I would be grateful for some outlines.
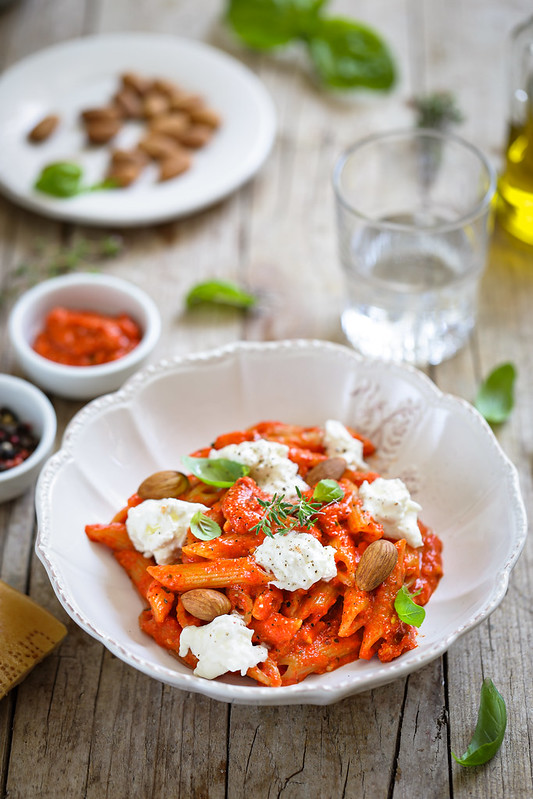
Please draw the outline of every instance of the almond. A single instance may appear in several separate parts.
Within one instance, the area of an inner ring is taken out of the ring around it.
[[[189,154],[185,150],[181,150],[167,157],[162,158],[159,163],[160,167],[159,176],[159,181],[165,181],[173,178],[181,174],[189,169],[191,165],[191,159]]]
[[[185,111],[189,112],[193,109],[201,107],[204,105],[204,100],[200,95],[192,94],[182,91],[178,91],[170,97],[170,110]]]
[[[140,95],[132,89],[125,87],[115,94],[113,100],[118,111],[121,115],[129,119],[140,119],[143,115],[143,101]]]
[[[136,148],[131,150],[119,149],[112,151],[111,159],[112,165],[135,164],[142,166],[146,165],[148,159],[146,154],[141,150]]]
[[[35,125],[28,135],[29,140],[35,143],[43,141],[49,137],[55,130],[60,120],[58,116],[54,115],[48,115],[41,120],[37,125]]]
[[[86,124],[86,131],[89,141],[94,144],[103,144],[108,142],[119,132],[121,125],[120,121],[117,119],[103,119],[92,121]]]
[[[379,585],[388,577],[395,567],[398,557],[398,551],[393,543],[385,539],[380,539],[373,542],[367,547],[362,556],[355,573],[355,581],[357,586],[362,590],[367,591],[371,591]]]
[[[187,147],[196,149],[205,146],[211,138],[213,132],[213,128],[207,125],[199,124],[192,124],[180,134],[179,139],[180,143]]]
[[[184,493],[189,486],[189,480],[185,475],[179,472],[170,470],[165,470],[153,474],[144,480],[138,488],[137,493],[142,499],[156,499],[175,498]]]
[[[138,177],[142,171],[142,165],[134,162],[124,162],[122,163],[111,164],[111,165],[106,175],[106,178],[116,183],[119,187],[124,188],[132,184]]]
[[[124,88],[134,91],[138,96],[144,96],[149,91],[152,86],[152,81],[134,72],[126,72],[121,77],[122,84]]]
[[[219,616],[229,613],[231,609],[231,603],[227,596],[221,592],[213,589],[193,589],[182,594],[181,598],[183,605],[187,612],[199,619],[208,622]]]
[[[154,90],[150,90],[144,98],[143,109],[144,116],[149,119],[166,113],[169,111],[169,99],[166,95]]]
[[[197,108],[195,106],[189,110],[189,115],[192,122],[202,124],[208,125],[209,127],[216,128],[220,125],[221,121],[219,114],[212,109],[206,106],[201,106]]]
[[[173,156],[178,151],[180,151],[180,146],[176,140],[170,137],[157,133],[150,133],[140,140],[138,147],[153,159],[157,160]]]
[[[189,126],[189,116],[183,112],[174,112],[172,113],[159,116],[152,120],[150,124],[150,131],[169,136],[173,138],[178,138]]]
[[[172,97],[180,92],[179,86],[170,80],[163,78],[156,78],[153,82],[153,88],[157,91],[169,97]]]
[[[329,458],[320,462],[307,473],[306,478],[308,485],[313,486],[324,479],[328,479],[339,480],[342,476],[347,467],[345,459],[341,457]]]
[[[104,106],[102,107],[90,108],[81,112],[81,116],[83,121],[88,124],[95,122],[110,121],[114,121],[118,120],[120,115],[118,109],[112,106]]]

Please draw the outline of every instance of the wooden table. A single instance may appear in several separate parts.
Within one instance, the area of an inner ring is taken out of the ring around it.
[[[533,576],[531,541],[515,567],[507,597],[489,620],[452,646],[449,653],[407,678],[330,706],[256,707],[230,706],[167,687],[124,665],[65,616],[33,551],[35,528],[32,490],[20,499],[0,506],[0,578],[29,595],[66,622],[70,631],[62,646],[0,703],[0,794],[11,799],[103,799],[284,797],[423,799],[438,797],[516,798],[533,796],[531,749],[533,696],[531,587]],[[338,318],[341,284],[336,255],[330,176],[334,159],[345,145],[370,132],[414,123],[407,100],[415,94],[442,89],[454,91],[466,119],[458,131],[478,145],[498,166],[505,134],[504,44],[510,28],[530,12],[529,0],[448,0],[367,0],[332,3],[332,10],[354,15],[377,28],[393,47],[401,75],[396,89],[388,95],[359,94],[340,100],[316,89],[298,52],[266,57],[244,51],[219,23],[224,4],[215,0],[67,0],[22,0],[0,14],[0,69],[39,49],[74,36],[131,29],[161,31],[202,39],[235,55],[260,76],[272,94],[280,120],[275,148],[261,172],[239,192],[207,211],[171,224],[123,232],[124,251],[102,268],[143,286],[158,302],[165,325],[156,357],[205,349],[238,339],[313,337],[342,341]],[[479,324],[468,346],[453,359],[428,372],[441,389],[472,400],[480,379],[499,363],[512,359],[518,370],[516,406],[509,421],[496,432],[502,446],[519,469],[526,505],[532,508],[533,393],[533,251],[496,228],[482,289]],[[84,238],[101,239],[105,231],[86,230],[36,217],[0,198],[0,277],[4,291],[16,266],[30,257],[37,238],[49,249]],[[465,750],[475,726],[481,681],[490,676],[508,702],[509,725],[501,751],[486,767],[468,770],[456,765],[449,752]],[[193,283],[214,276],[241,281],[267,298],[261,313],[249,317],[220,311],[192,316],[182,312],[184,294]],[[17,373],[5,331],[10,302],[5,293],[0,319],[0,370]],[[81,403],[54,398],[61,433]]]

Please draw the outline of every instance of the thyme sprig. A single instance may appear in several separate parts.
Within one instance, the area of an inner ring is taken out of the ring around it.
[[[0,304],[20,294],[29,288],[45,279],[67,274],[80,269],[89,269],[95,272],[98,268],[97,263],[117,257],[123,249],[123,242],[121,237],[116,235],[107,235],[96,239],[79,238],[73,244],[56,246],[49,246],[43,239],[37,238],[34,242],[28,259],[19,263],[11,270],[7,272],[5,282],[0,291]]]
[[[284,535],[297,527],[309,530],[313,526],[316,517],[330,502],[325,505],[321,502],[310,502],[302,493],[300,489],[296,487],[298,499],[296,503],[286,501],[284,493],[274,493],[272,500],[263,500],[257,497],[257,501],[265,512],[263,518],[255,525],[251,529],[256,535],[260,533],[273,537],[276,532]]]

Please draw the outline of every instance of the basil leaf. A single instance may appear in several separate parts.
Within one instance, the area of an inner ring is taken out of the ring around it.
[[[186,300],[187,307],[191,308],[200,304],[207,304],[233,306],[239,308],[248,308],[256,304],[256,298],[252,295],[246,292],[237,285],[228,281],[212,280],[194,285],[187,295]]]
[[[505,363],[494,369],[482,384],[479,389],[474,403],[476,408],[489,423],[502,423],[508,418],[514,405],[514,384],[516,376],[516,371],[513,363]]]
[[[500,747],[504,737],[507,723],[507,714],[505,701],[490,679],[485,679],[482,685],[477,723],[471,742],[463,755],[459,757],[452,752],[453,757],[461,766],[475,766],[484,764],[494,757]]]
[[[40,175],[35,184],[35,188],[40,191],[56,197],[68,198],[86,192],[117,188],[118,184],[114,179],[106,179],[91,186],[82,186],[83,170],[79,165],[69,162],[56,162],[44,167]]]
[[[80,166],[74,163],[66,162],[56,162],[44,167],[40,175],[35,184],[35,188],[40,191],[56,197],[70,197],[80,193],[83,191],[81,184],[83,172]]]
[[[396,597],[394,604],[396,612],[401,621],[414,626],[420,627],[424,620],[426,614],[424,608],[413,602],[412,597],[417,594],[411,594],[403,584]]]
[[[235,32],[247,46],[256,49],[265,50],[285,45],[311,28],[320,8],[326,0],[230,0],[227,13],[227,20]]]
[[[310,54],[321,81],[329,87],[337,89],[351,89],[355,87],[366,87],[372,89],[388,89],[395,83],[395,69],[391,54],[382,39],[371,29],[350,20],[340,18],[320,19],[320,24],[308,40]]]
[[[190,523],[190,528],[193,535],[200,540],[206,541],[214,539],[218,537],[222,534],[222,529],[218,523],[200,511],[197,511],[192,517]]]
[[[332,479],[321,479],[316,485],[313,494],[313,499],[323,503],[327,503],[341,500],[344,496],[344,491],[337,481]]]
[[[191,473],[206,484],[218,487],[229,487],[233,485],[237,479],[248,474],[250,470],[248,466],[225,458],[198,458],[187,456],[183,456],[182,461],[186,467],[190,469]]]

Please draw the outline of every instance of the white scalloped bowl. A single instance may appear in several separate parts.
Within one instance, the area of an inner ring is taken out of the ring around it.
[[[39,532],[36,547],[58,597],[73,619],[123,661],[164,683],[222,701],[257,705],[328,704],[355,693],[377,687],[418,669],[447,650],[456,639],[486,619],[504,598],[511,570],[524,544],[527,524],[516,471],[502,451],[488,425],[467,402],[441,393],[427,377],[412,368],[364,359],[345,347],[319,341],[289,341],[274,343],[239,343],[206,353],[167,360],[138,372],[116,393],[95,400],[81,410],[66,430],[61,450],[50,459],[39,477],[36,498]],[[312,675],[296,686],[263,688],[247,678],[229,675],[211,681],[198,678],[140,631],[137,618],[143,606],[128,578],[105,547],[89,542],[84,533],[84,524],[109,520],[146,475],[160,469],[175,468],[180,456],[212,441],[218,433],[244,427],[266,418],[307,425],[321,424],[328,418],[336,418],[359,429],[376,443],[379,453],[374,467],[385,475],[402,477],[423,509],[421,517],[444,541],[444,577],[426,608],[427,617],[419,633],[417,648],[384,665],[377,660],[353,662],[325,675]]]

